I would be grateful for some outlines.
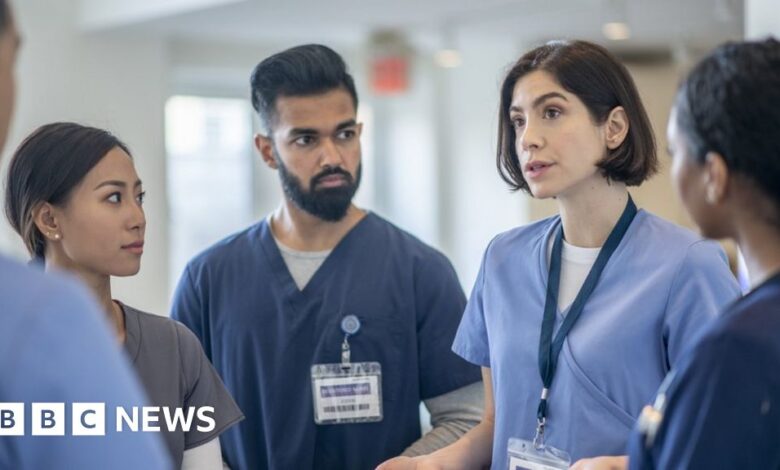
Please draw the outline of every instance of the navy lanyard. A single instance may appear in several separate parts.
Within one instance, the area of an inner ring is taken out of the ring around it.
[[[580,316],[608,261],[620,243],[637,213],[637,208],[629,194],[626,206],[620,218],[605,242],[561,326],[553,340],[553,333],[557,309],[562,259],[563,231],[562,223],[557,231],[553,245],[549,269],[545,306],[539,345],[539,369],[543,388],[537,413],[538,423],[536,435],[534,441],[538,446],[542,446],[547,413],[547,399],[557,366],[558,357],[566,337]]]

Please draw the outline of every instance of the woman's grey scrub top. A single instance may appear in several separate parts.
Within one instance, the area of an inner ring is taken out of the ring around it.
[[[124,313],[126,334],[125,348],[147,392],[151,406],[161,407],[157,421],[176,469],[181,467],[184,451],[201,445],[218,436],[231,425],[243,419],[243,415],[204,353],[200,343],[193,333],[182,324],[169,318],[145,313],[120,303]],[[184,432],[180,424],[173,433],[168,431],[162,407],[168,407],[171,413],[181,407],[186,417],[189,407],[199,408],[208,406],[213,407],[214,411],[208,414],[216,423],[212,431],[206,432],[197,431],[197,425],[208,425],[194,414],[190,431]]]

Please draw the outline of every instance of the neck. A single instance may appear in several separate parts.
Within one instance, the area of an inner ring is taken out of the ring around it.
[[[590,180],[583,182],[580,188],[573,189],[557,197],[565,238],[568,243],[575,246],[587,248],[595,248],[603,246],[610,233],[617,223],[625,208],[629,196],[626,187],[623,183],[614,182],[608,183],[606,179],[597,174]]]
[[[323,251],[333,249],[341,240],[367,213],[351,204],[346,214],[341,220],[335,222],[325,221],[302,210],[286,199],[271,216],[271,228],[276,238],[285,245],[293,249],[303,251]]]
[[[744,257],[749,276],[751,290],[758,286],[780,271],[780,251],[778,247],[780,243],[780,233],[777,228],[768,224],[756,221],[755,223],[739,224],[735,238]]]
[[[125,337],[125,330],[124,317],[120,308],[113,300],[111,293],[110,276],[103,274],[95,273],[62,261],[62,257],[47,252],[45,266],[47,271],[66,271],[76,275],[92,292],[108,318],[115,331],[120,342],[124,343]]]

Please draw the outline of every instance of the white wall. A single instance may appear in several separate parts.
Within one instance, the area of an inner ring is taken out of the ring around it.
[[[77,29],[75,0],[18,0],[13,4],[17,23],[24,38],[17,69],[18,95],[16,115],[3,160],[3,179],[10,154],[23,138],[39,125],[59,120],[71,120],[108,129],[115,133],[129,145],[135,156],[136,165],[148,195],[146,210],[148,222],[145,253],[140,274],[134,278],[117,280],[113,296],[139,308],[165,314],[167,307],[167,281],[166,210],[164,180],[163,113],[162,104],[165,92],[165,48],[161,41],[151,38],[126,38],[103,35],[97,37],[81,34]],[[22,258],[27,257],[21,244],[4,219],[0,223],[0,239],[4,251],[10,251]]]
[[[252,46],[237,44],[175,40],[169,44],[169,79],[168,90],[170,94],[190,94],[198,96],[213,96],[250,99],[249,78],[252,69],[263,58],[283,48],[276,48],[269,46]],[[257,220],[263,217],[275,208],[282,196],[276,173],[267,168],[260,160],[258,156],[253,154],[254,214]],[[247,141],[251,143],[251,136],[247,136]]]
[[[745,0],[745,30],[747,38],[761,38],[771,34],[780,39],[780,6],[777,0]]]
[[[491,38],[462,31],[459,42],[463,62],[461,67],[443,71],[445,93],[441,100],[441,113],[438,119],[445,119],[446,128],[442,135],[445,147],[440,157],[440,175],[447,183],[442,195],[444,216],[441,222],[444,242],[467,293],[471,290],[477,275],[482,255],[490,240],[499,233],[528,222],[528,197],[521,193],[510,193],[508,187],[498,175],[495,162],[498,119],[499,88],[508,66],[518,58],[522,49],[505,38]]]
[[[373,142],[376,194],[376,207],[372,208],[400,227],[411,232],[427,243],[437,245],[438,239],[436,212],[438,207],[436,169],[437,149],[435,131],[435,123],[438,116],[434,107],[435,82],[432,78],[434,70],[432,63],[424,54],[415,54],[410,58],[409,89],[400,95],[374,96],[366,90],[362,98],[373,110]],[[366,55],[361,64],[354,64],[353,68],[361,67],[367,70],[370,59]]]

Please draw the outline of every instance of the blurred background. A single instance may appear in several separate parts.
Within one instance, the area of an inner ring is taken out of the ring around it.
[[[475,278],[483,249],[496,233],[554,213],[554,204],[509,191],[495,171],[498,87],[505,69],[524,51],[553,38],[583,38],[601,43],[621,57],[635,78],[656,131],[662,172],[633,193],[640,206],[681,224],[689,225],[669,183],[665,135],[667,116],[679,77],[701,56],[723,41],[780,33],[780,3],[776,0],[361,0],[15,0],[14,11],[24,40],[17,71],[18,91],[17,112],[6,150],[8,154],[37,126],[53,121],[70,120],[110,129],[130,146],[146,190],[147,238],[141,273],[135,277],[115,281],[114,296],[141,309],[167,315],[170,298],[186,261],[208,245],[262,218],[277,205],[282,195],[276,175],[253,153],[252,137],[257,124],[249,102],[248,76],[256,63],[272,53],[300,43],[317,42],[331,46],[343,55],[357,81],[360,100],[359,118],[364,124],[363,145],[364,177],[357,201],[449,255],[468,293]],[[0,223],[0,249],[26,259],[22,243],[3,219]],[[4,180],[8,158],[4,158],[0,173]]]

